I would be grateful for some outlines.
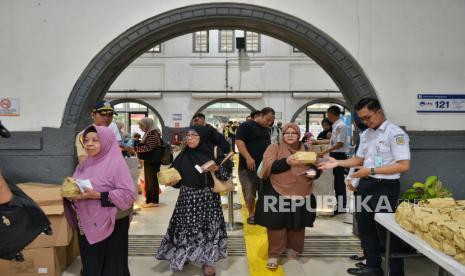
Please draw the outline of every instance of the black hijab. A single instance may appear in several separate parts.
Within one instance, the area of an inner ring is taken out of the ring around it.
[[[195,148],[191,148],[186,146],[173,162],[171,166],[177,169],[181,175],[182,179],[176,186],[177,187],[182,185],[194,188],[203,188],[207,185],[204,174],[200,174],[195,167],[195,165],[201,166],[205,163],[211,160],[214,160],[213,148],[208,143],[211,133],[206,126],[193,126],[188,129],[188,131],[193,131],[200,135],[200,140],[198,146]],[[210,175],[207,176],[208,185],[211,185],[212,180]]]

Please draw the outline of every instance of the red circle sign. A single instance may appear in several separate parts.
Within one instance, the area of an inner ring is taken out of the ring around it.
[[[0,107],[4,109],[9,109],[11,106],[11,101],[8,99],[2,99],[0,102]]]

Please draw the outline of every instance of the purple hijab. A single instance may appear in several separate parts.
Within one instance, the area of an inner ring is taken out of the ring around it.
[[[113,232],[115,223],[117,210],[128,210],[136,200],[136,193],[134,184],[127,165],[118,146],[115,135],[108,127],[94,126],[97,132],[100,143],[100,152],[95,156],[88,156],[87,159],[77,166],[73,177],[77,179],[89,179],[95,191],[102,192],[109,192],[109,198],[116,207],[101,207],[101,200],[77,200],[73,201],[74,208],[68,200],[64,200],[65,204],[65,214],[70,225],[75,229],[77,228],[77,221],[76,212],[79,217],[80,224],[87,239],[90,244],[94,244],[107,238]],[[89,127],[83,133],[87,134]]]

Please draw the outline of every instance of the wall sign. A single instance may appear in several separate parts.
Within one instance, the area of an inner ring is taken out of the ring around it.
[[[0,98],[0,116],[20,116],[20,99],[14,98]]]
[[[417,94],[417,113],[465,113],[465,94]]]
[[[176,114],[172,114],[172,120],[175,121],[181,121],[182,119],[182,114],[178,114],[180,113]]]

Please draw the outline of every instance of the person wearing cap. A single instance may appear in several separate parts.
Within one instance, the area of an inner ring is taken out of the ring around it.
[[[122,140],[122,139],[117,126],[113,121],[113,115],[117,114],[114,109],[111,103],[107,101],[98,101],[95,105],[91,112],[91,116],[94,126],[103,126],[108,127],[112,130],[117,140],[119,144]],[[75,143],[79,164],[87,158],[87,154],[85,150],[83,145],[82,132],[80,132],[76,137]]]

